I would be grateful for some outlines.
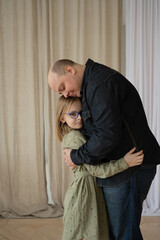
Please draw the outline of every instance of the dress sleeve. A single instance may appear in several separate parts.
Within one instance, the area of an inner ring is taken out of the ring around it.
[[[66,135],[64,139],[63,148],[80,149],[78,148],[82,145],[86,142],[86,140],[82,134],[78,131],[74,131],[74,130],[72,131]]]
[[[93,165],[84,164],[84,165],[88,171],[89,171],[91,175],[96,176],[94,177],[105,178],[110,177],[129,168],[127,164],[124,159],[125,158],[122,158],[118,160],[111,160],[111,161],[106,163],[93,166]]]

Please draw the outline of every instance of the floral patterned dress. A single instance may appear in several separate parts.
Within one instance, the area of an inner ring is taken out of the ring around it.
[[[78,166],[73,170],[74,175],[74,179],[67,191],[65,196],[64,205],[64,214],[63,218],[64,228],[62,240],[78,240],[82,239],[91,240],[109,240],[109,233],[108,228],[107,213],[104,199],[103,194],[101,188],[97,186],[96,177],[105,178],[111,176],[128,168],[128,167],[123,158],[119,159],[121,160],[115,161],[114,160],[104,164],[94,166],[85,164]],[[86,142],[84,136],[77,130],[73,130],[64,136],[64,148],[68,148],[77,149]]]

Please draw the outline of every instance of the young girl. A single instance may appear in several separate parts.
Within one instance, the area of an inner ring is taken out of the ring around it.
[[[94,166],[85,164],[78,166],[73,170],[74,176],[74,180],[71,184],[66,193],[64,203],[64,212],[63,221],[64,225],[63,240],[109,240],[107,216],[103,194],[100,187],[99,188],[96,182],[96,177],[104,178],[109,177],[120,172],[125,170],[129,167],[141,164],[143,160],[143,155],[141,150],[137,153],[132,153],[136,150],[134,148],[129,152],[122,158],[118,160],[113,160],[109,162],[99,165]],[[83,125],[80,113],[82,108],[80,100],[77,98],[65,98],[61,95],[57,108],[57,117],[56,122],[57,126],[56,128],[57,138],[60,142],[64,139],[64,148],[78,149],[80,146],[86,142],[86,140],[79,130]]]

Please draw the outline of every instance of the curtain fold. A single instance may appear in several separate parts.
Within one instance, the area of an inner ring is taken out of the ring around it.
[[[160,143],[160,109],[159,105],[160,101],[160,83],[159,79],[160,75],[160,26],[160,4],[159,0],[148,0],[144,1],[138,0],[133,1],[131,0],[124,0],[123,2],[126,15],[126,19],[125,23],[126,27],[126,77],[135,85],[139,92],[141,96],[143,102],[147,117],[149,125],[158,142]],[[158,165],[157,173],[143,207],[143,215],[160,215],[160,168]]]
[[[62,145],[58,143],[55,138],[55,113],[58,96],[49,89],[47,81],[47,76],[50,65],[56,60],[63,58],[68,58],[80,63],[84,64],[88,58],[98,61],[116,69],[120,71],[120,47],[121,5],[121,1],[117,0],[46,0],[0,0],[0,125],[1,129],[0,140],[0,216],[13,218],[18,217],[55,217],[63,214],[63,201],[65,192],[73,177],[71,171],[65,166],[62,151]]]
[[[54,207],[48,205],[46,189],[45,162],[44,153],[44,92],[44,84],[43,71],[41,67],[42,60],[40,43],[41,33],[38,35],[41,25],[37,22],[38,18],[37,13],[41,14],[41,8],[37,9],[36,1],[22,1],[20,0],[10,1],[0,0],[0,12],[1,20],[0,31],[1,51],[0,70],[1,74],[0,85],[0,96],[1,100],[0,109],[0,124],[1,128],[0,141],[0,215],[4,217],[25,217],[26,215],[35,216],[58,216],[62,214],[62,210],[55,205]]]

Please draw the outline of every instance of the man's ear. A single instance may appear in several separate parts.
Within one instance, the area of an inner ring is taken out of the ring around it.
[[[76,74],[74,73],[76,73],[76,69],[74,67],[67,65],[64,67],[66,73]]]

